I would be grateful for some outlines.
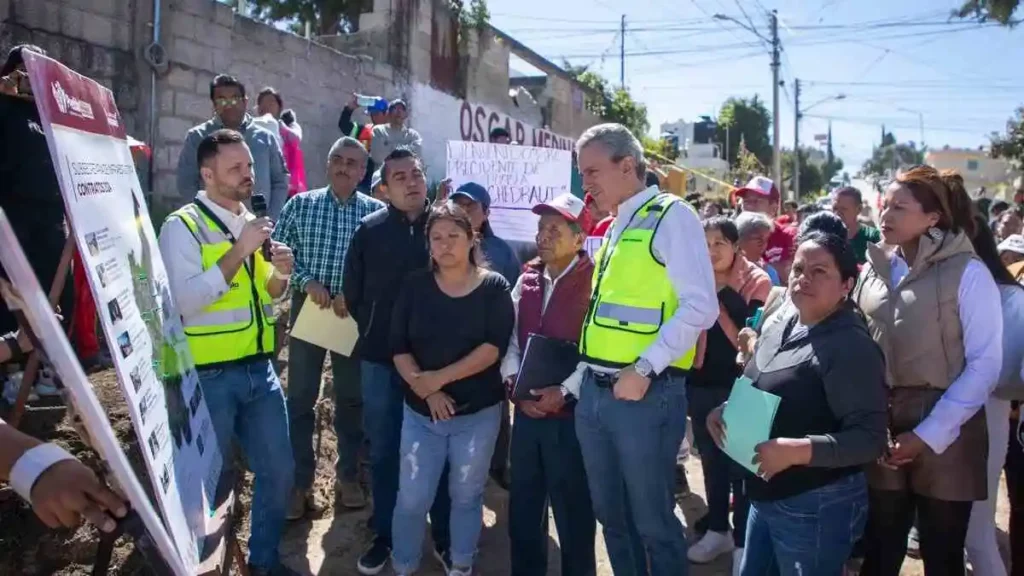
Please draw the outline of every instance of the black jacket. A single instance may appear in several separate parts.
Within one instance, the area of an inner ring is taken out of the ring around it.
[[[878,345],[873,341],[864,321],[852,304],[848,304],[811,328],[799,324],[795,312],[769,326],[758,340],[754,358],[747,364],[745,372],[757,388],[780,396],[781,400],[770,433],[771,438],[809,438],[813,446],[810,465],[790,467],[767,482],[750,474],[746,483],[749,497],[753,500],[777,500],[818,488],[861,470],[862,465],[876,461],[887,445],[887,395],[883,354]]]
[[[343,280],[343,291],[348,309],[360,328],[360,337],[355,352],[361,359],[381,363],[391,363],[392,355],[389,339],[392,310],[407,276],[414,271],[425,269],[429,263],[429,255],[425,233],[427,210],[414,222],[410,222],[404,213],[390,206],[364,217],[354,234],[346,255]]]

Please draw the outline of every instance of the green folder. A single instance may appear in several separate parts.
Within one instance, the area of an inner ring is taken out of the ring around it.
[[[755,474],[758,474],[758,466],[752,463],[757,445],[769,439],[772,426],[781,398],[776,395],[757,389],[749,378],[744,376],[736,379],[723,413],[723,418],[726,428],[726,436],[724,450],[731,458]]]

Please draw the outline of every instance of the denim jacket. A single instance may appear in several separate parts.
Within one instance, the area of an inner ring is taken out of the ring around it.
[[[252,193],[264,195],[267,201],[269,217],[275,221],[288,198],[289,184],[289,177],[279,139],[272,133],[258,126],[249,115],[245,115],[240,130],[253,156],[255,185]],[[180,193],[187,198],[192,198],[199,190],[204,188],[200,175],[197,156],[198,147],[203,138],[215,131],[225,127],[218,117],[214,118],[189,130],[180,154],[177,171],[177,185]]]

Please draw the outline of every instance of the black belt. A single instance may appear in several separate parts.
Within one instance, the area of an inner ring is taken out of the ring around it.
[[[608,389],[613,387],[616,381],[618,380],[619,372],[611,373],[607,373],[590,370],[590,373],[596,386],[600,388]]]

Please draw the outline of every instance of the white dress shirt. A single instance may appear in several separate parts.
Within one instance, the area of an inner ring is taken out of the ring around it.
[[[521,299],[522,283],[525,275],[520,275],[511,293],[512,300],[515,312],[515,321],[508,348],[500,367],[502,379],[506,379],[518,373],[521,362],[521,352],[518,340],[519,316],[519,303]],[[556,278],[552,279],[548,267],[544,265],[543,276],[544,280],[543,285],[542,305],[541,314],[545,312],[553,292],[555,285],[573,269],[580,259],[577,255],[565,270]]]
[[[1002,362],[1002,309],[1000,291],[985,265],[974,258],[965,267],[958,288],[958,310],[962,328],[965,357],[965,367],[922,422],[913,431],[935,452],[940,455],[959,437],[960,427],[985,406],[998,381]],[[906,262],[894,253],[891,263],[891,278],[894,286],[910,272]]]
[[[653,237],[652,246],[655,255],[665,266],[678,300],[678,309],[661,327],[654,341],[640,356],[650,362],[655,372],[660,373],[695,346],[701,332],[712,327],[718,318],[719,308],[713,271],[702,225],[696,213],[685,204],[675,203],[667,210]],[[632,215],[660,192],[656,186],[652,186],[628,199],[618,207],[617,216],[612,224],[605,254],[609,254],[621,237]],[[577,398],[586,369],[598,372],[613,373],[618,370],[581,362],[577,369],[563,384]]]
[[[206,307],[221,298],[228,289],[228,285],[219,266],[213,267],[207,270],[203,269],[200,246],[185,224],[179,218],[170,218],[163,224],[158,241],[168,275],[168,281],[180,314],[187,319],[198,314]],[[205,191],[200,191],[196,199],[213,212],[236,238],[240,236],[243,228],[247,222],[256,217],[242,205],[241,213],[235,214],[217,204],[209,199]]]

